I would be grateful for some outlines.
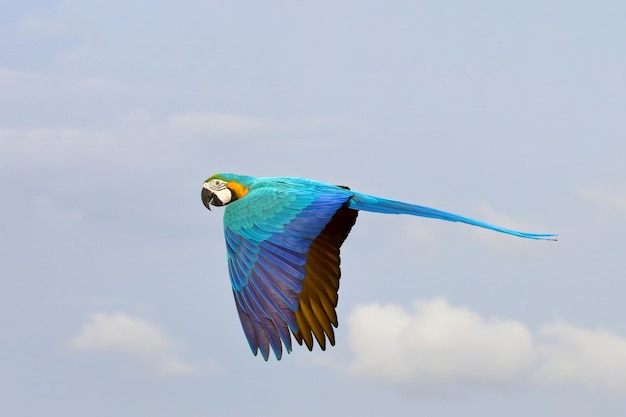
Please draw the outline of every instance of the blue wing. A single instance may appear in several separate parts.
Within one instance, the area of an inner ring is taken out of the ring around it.
[[[255,354],[260,350],[264,358],[268,359],[270,346],[279,360],[281,356],[283,343],[287,351],[291,351],[291,332],[299,343],[305,342],[311,350],[313,335],[323,349],[326,337],[334,344],[333,326],[337,325],[335,311],[339,278],[339,248],[356,220],[356,211],[344,207],[351,195],[335,187],[289,187],[286,183],[271,186],[252,188],[245,197],[226,206],[224,220],[229,272],[238,313],[250,347]]]

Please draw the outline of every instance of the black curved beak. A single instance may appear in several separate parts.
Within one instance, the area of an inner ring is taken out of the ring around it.
[[[211,210],[210,205],[211,201],[213,197],[213,193],[209,190],[208,189],[203,187],[201,193],[202,202],[207,209]]]

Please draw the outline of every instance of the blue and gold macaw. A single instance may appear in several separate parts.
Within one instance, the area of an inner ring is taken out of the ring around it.
[[[250,347],[255,355],[260,350],[264,360],[268,359],[270,346],[277,359],[281,359],[283,343],[288,353],[292,350],[291,333],[301,346],[303,342],[312,351],[314,337],[321,349],[325,351],[327,338],[331,345],[335,344],[333,327],[338,327],[336,311],[340,274],[340,248],[355,223],[359,210],[382,213],[413,215],[469,224],[524,238],[543,240],[555,240],[556,235],[526,233],[507,229],[450,213],[422,206],[376,197],[353,191],[346,187],[296,177],[276,177],[260,178],[231,174],[218,174],[210,177],[204,182],[201,194],[203,204],[210,210],[210,206],[226,206],[223,219],[228,268],[238,314]]]

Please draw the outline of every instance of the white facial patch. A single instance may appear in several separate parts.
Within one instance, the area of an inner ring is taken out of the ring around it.
[[[231,190],[227,188],[227,182],[217,179],[212,179],[203,184],[203,188],[208,190],[224,205],[230,203],[232,196]]]

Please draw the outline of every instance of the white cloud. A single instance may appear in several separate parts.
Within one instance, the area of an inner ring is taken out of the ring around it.
[[[0,128],[0,154],[4,160],[11,161],[17,158],[38,161],[65,161],[71,159],[81,158],[114,153],[117,149],[118,144],[114,136],[104,132],[91,130],[71,128],[46,128],[12,129]]]
[[[122,79],[100,74],[94,74],[89,69],[104,65],[109,61],[114,61],[116,58],[97,51],[80,49],[68,51],[63,59],[68,71],[41,70],[0,68],[0,83],[5,101],[9,103],[18,100],[23,103],[30,103],[34,106],[41,102],[51,102],[62,107],[72,106],[75,100],[82,102],[89,99],[101,101],[106,100],[112,97],[122,98],[145,96],[152,96],[158,93],[158,89],[150,88],[140,83],[132,83]],[[38,118],[31,118],[36,124]]]
[[[626,390],[626,339],[605,330],[590,330],[578,327],[562,322],[557,322],[543,326],[540,330],[540,335],[549,342],[538,348],[541,364],[538,374],[539,380],[546,383],[557,384],[568,383],[579,384],[592,388],[618,390]]]
[[[99,65],[103,66],[112,63],[118,63],[121,58],[118,57],[110,51],[89,47],[81,46],[68,50],[62,57],[65,64],[72,65],[76,68],[83,68],[87,66]]]
[[[198,365],[187,362],[180,357],[178,344],[168,339],[158,327],[150,322],[120,313],[113,314],[97,313],[91,315],[83,327],[79,335],[72,340],[72,347],[79,350],[91,350],[122,355],[141,361],[163,375],[168,376],[181,376],[193,374],[198,370]]]
[[[626,192],[622,192],[616,191],[610,192],[587,188],[580,191],[580,196],[585,200],[593,204],[602,209],[615,210],[626,213]]]
[[[49,92],[60,88],[65,94],[68,84],[53,73],[47,71],[22,69],[5,68],[0,68],[0,85],[3,89],[3,98],[20,97],[34,97],[40,100],[44,97],[49,97]]]
[[[8,83],[6,84],[13,82],[16,78],[20,76],[19,72],[15,70],[4,68],[0,68],[0,83]]]
[[[390,305],[384,306],[374,304],[357,307],[349,317],[349,338],[355,357],[350,367],[351,373],[379,378],[389,382],[426,387],[463,381],[486,382],[506,381],[514,379],[528,366],[532,359],[532,336],[525,326],[517,321],[483,318],[469,310],[450,306],[445,300],[439,298],[426,302],[415,302],[413,311],[408,311],[402,307]]]
[[[233,134],[246,133],[258,131],[277,130],[283,129],[283,124],[279,122],[274,122],[260,119],[241,117],[223,113],[213,113],[191,112],[190,113],[178,114],[171,117],[168,122],[169,126],[176,129],[214,133]]]
[[[15,26],[15,31],[20,34],[29,35],[44,35],[48,36],[57,34],[61,32],[62,28],[60,24],[52,22],[52,20],[47,20],[37,16],[27,16],[20,19]]]
[[[311,130],[347,126],[348,122],[330,118],[310,118],[298,120],[275,120],[245,117],[231,114],[215,112],[189,112],[172,115],[167,121],[166,125],[171,128],[199,133],[208,133],[234,135],[256,133],[290,133]]]
[[[348,320],[349,343],[354,356],[347,368],[351,374],[380,380],[397,387],[425,390],[446,390],[488,385],[506,385],[536,382],[543,384],[575,384],[594,389],[626,391],[626,338],[604,330],[590,330],[560,322],[543,325],[535,336],[522,322],[495,318],[486,319],[468,309],[451,306],[445,299],[437,298],[430,301],[416,301],[412,312],[400,306],[374,304],[358,306],[351,313]]]
[[[141,109],[132,109],[121,116],[119,127],[105,130],[70,127],[40,127],[18,128],[0,127],[0,162],[5,166],[26,163],[49,165],[65,164],[69,162],[95,162],[115,157],[117,165],[121,161],[131,161],[134,167],[138,164],[162,164],[164,159],[170,161],[182,156],[186,149],[184,143],[194,143],[194,133],[201,137],[204,145],[208,134],[241,135],[252,138],[258,133],[282,134],[295,132],[326,125],[331,127],[332,121],[314,120],[315,119],[290,122],[276,121],[241,117],[220,113],[189,113],[175,115],[162,121],[155,119],[152,115]],[[107,79],[93,78],[83,78],[73,81],[73,87],[84,89],[100,89],[112,94],[118,91],[127,91],[125,87]],[[302,148],[308,147],[333,146],[333,139],[313,139],[303,135],[295,139],[289,135],[284,135],[279,139],[275,138],[274,144]],[[12,84],[11,80],[23,76],[12,71],[0,69],[0,83]],[[182,139],[173,140],[172,129],[185,131]],[[146,151],[150,153],[150,158],[144,158]],[[137,153],[142,153],[142,158],[135,157]],[[260,142],[265,146],[267,141]]]

